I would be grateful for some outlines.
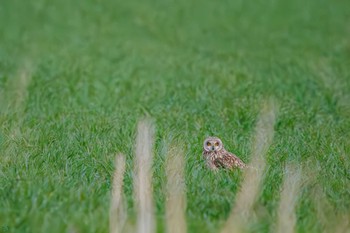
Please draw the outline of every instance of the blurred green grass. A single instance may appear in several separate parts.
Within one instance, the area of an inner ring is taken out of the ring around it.
[[[202,141],[207,135],[216,135],[222,138],[228,149],[238,154],[245,161],[249,161],[252,134],[261,103],[264,99],[273,98],[278,100],[280,107],[274,142],[268,153],[268,168],[258,203],[265,214],[253,227],[254,231],[269,232],[272,228],[278,204],[284,165],[290,160],[315,171],[312,185],[306,185],[302,191],[297,211],[297,232],[319,232],[323,225],[317,217],[313,200],[313,185],[319,185],[337,213],[350,215],[349,171],[350,83],[349,2],[344,0],[331,1],[321,0],[296,1],[276,0],[247,2],[243,1],[89,1],[4,0],[0,8],[0,102],[1,106],[0,207],[0,226],[8,226],[11,232],[62,232],[72,229],[82,232],[107,232],[108,226],[109,190],[115,152],[124,152],[128,158],[125,190],[131,219],[134,215],[132,199],[132,174],[135,126],[139,118],[146,115],[155,119],[157,130],[154,170],[154,190],[159,232],[164,231],[164,158],[168,142],[174,138],[180,138],[186,151],[187,217],[189,232],[216,232],[230,212],[241,177],[239,173],[223,172],[215,176],[206,170],[201,159]],[[14,107],[21,92],[25,92],[23,100],[18,107]],[[23,90],[23,74],[31,80]]]

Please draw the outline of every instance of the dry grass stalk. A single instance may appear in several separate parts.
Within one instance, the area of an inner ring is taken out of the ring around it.
[[[16,98],[14,99],[15,103],[15,106],[17,109],[22,107],[23,103],[27,97],[28,93],[28,87],[31,81],[31,74],[30,70],[26,69],[20,71],[19,78],[17,79],[16,88]]]
[[[153,202],[152,187],[152,166],[154,135],[154,130],[153,126],[148,120],[143,120],[139,122],[137,131],[136,144],[135,172],[134,183],[134,191],[136,208],[138,216],[137,221],[136,231],[139,233],[151,233],[155,231],[155,223]]]
[[[32,73],[32,66],[29,62],[25,62],[22,67],[22,68],[17,71],[12,79],[11,78],[7,84],[6,92],[0,92],[0,105],[2,109],[6,111],[11,110],[16,110],[16,112],[20,112],[19,114],[20,116],[24,108],[23,105],[27,97],[28,93],[28,87],[31,81]]]
[[[333,96],[337,99],[336,105],[340,107],[343,111],[345,110],[348,114],[350,110],[350,106],[349,104],[350,100],[350,96],[344,87],[346,84],[342,82],[342,81],[337,75],[334,69],[331,65],[329,60],[325,59],[320,59],[320,60],[311,64],[311,68],[316,76],[323,82],[325,88],[326,88],[331,91]]]
[[[301,171],[296,166],[288,165],[287,164],[286,168],[284,180],[282,188],[281,197],[277,216],[278,218],[275,232],[280,233],[292,233],[296,232],[296,217],[295,208],[301,183]]]
[[[179,150],[177,145],[171,145],[167,153],[166,168],[167,185],[166,186],[166,229],[168,233],[187,233],[187,227],[185,215],[186,205],[186,197],[184,171],[184,155],[183,151]]]
[[[321,229],[323,233],[327,233],[331,232],[338,233],[350,233],[350,216],[346,214],[337,213],[337,212],[330,202],[328,201],[326,196],[324,192],[320,187],[321,186],[316,186],[316,188],[314,194],[313,193],[314,198],[313,198],[316,209],[316,212],[318,220],[321,225]]]
[[[252,159],[246,170],[244,170],[243,179],[243,183],[240,190],[237,195],[234,208],[224,226],[222,233],[237,232],[243,232],[248,222],[254,217],[253,206],[257,198],[260,188],[266,164],[265,156],[272,142],[274,134],[274,126],[276,119],[277,107],[273,101],[269,101],[263,105],[255,130],[252,149]]]
[[[8,163],[12,158],[11,154],[18,153],[16,152],[18,145],[14,142],[19,138],[26,138],[26,133],[23,129],[23,122],[24,118],[22,117],[24,113],[25,108],[24,104],[27,98],[28,94],[28,87],[30,83],[32,74],[32,67],[30,63],[26,62],[21,69],[17,71],[16,75],[11,79],[10,79],[5,92],[0,92],[0,112],[11,113],[15,113],[13,120],[9,128],[9,136],[11,139],[8,144],[4,149],[3,153],[4,155],[1,159],[1,163]]]
[[[111,200],[109,226],[110,224],[110,233],[122,233],[127,218],[127,214],[125,206],[125,202],[123,198],[123,182],[125,170],[125,156],[121,154],[116,156],[115,165],[115,171],[113,176],[112,187]]]

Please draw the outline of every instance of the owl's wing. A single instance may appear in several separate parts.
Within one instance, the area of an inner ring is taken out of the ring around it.
[[[218,158],[216,162],[222,167],[231,169],[232,168],[245,168],[246,166],[244,162],[235,155],[229,152],[227,152]]]

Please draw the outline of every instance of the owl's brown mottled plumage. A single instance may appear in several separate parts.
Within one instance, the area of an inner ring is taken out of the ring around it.
[[[245,168],[246,167],[245,163],[241,160],[235,155],[225,150],[225,149],[222,142],[219,138],[215,137],[209,137],[204,141],[203,148],[203,156],[206,161],[209,168],[213,170],[216,170],[220,168],[229,169],[241,168]]]

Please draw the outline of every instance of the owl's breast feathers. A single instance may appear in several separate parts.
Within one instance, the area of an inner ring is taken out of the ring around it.
[[[241,160],[235,155],[229,152],[228,152],[224,149],[223,149],[219,151],[210,152],[204,151],[203,154],[204,157],[207,161],[208,162],[213,165],[217,168],[224,168],[229,169],[238,168],[242,168],[246,167],[246,166],[242,160]]]

